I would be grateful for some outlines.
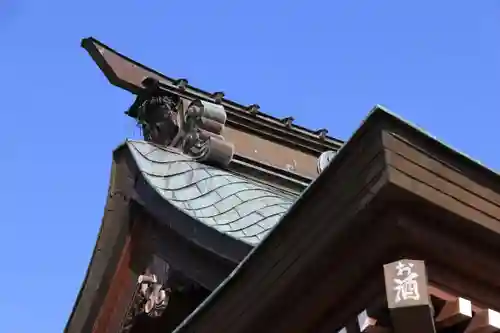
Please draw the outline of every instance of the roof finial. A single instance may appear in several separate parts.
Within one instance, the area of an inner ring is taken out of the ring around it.
[[[185,90],[188,84],[188,80],[183,78],[175,80],[174,79],[173,84],[180,90]]]
[[[319,129],[314,132],[315,135],[319,135],[318,136],[320,140],[325,140],[326,136],[328,132],[328,129],[324,128],[320,129]]]
[[[257,104],[254,104],[247,106],[246,109],[250,114],[255,115],[260,112],[260,106]]]
[[[225,95],[224,92],[220,91],[219,92],[215,92],[212,94],[212,98],[213,97],[216,104],[221,104],[222,100],[223,99]]]
[[[286,117],[281,119],[281,121],[286,127],[291,128],[292,125],[294,120],[295,120],[294,117],[289,116],[291,117]]]

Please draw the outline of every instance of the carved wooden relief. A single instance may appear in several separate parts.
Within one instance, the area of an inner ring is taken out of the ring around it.
[[[120,333],[127,333],[131,331],[139,316],[144,315],[153,318],[160,318],[168,305],[171,293],[171,289],[168,284],[169,283],[170,267],[167,263],[157,256],[153,255],[150,263],[143,274],[139,275],[136,285],[136,290],[130,303],[129,308],[122,322]]]

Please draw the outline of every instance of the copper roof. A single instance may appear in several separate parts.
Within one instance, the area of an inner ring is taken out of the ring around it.
[[[250,180],[245,177],[220,169],[193,161],[193,159],[174,150],[163,147],[144,141],[136,141],[128,140],[127,145],[141,173],[148,184],[164,199],[166,204],[172,205],[187,215],[208,226],[222,233],[251,245],[258,244],[292,205],[295,200],[295,195],[273,187]]]

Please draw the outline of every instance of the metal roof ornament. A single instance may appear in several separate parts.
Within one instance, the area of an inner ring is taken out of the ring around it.
[[[319,157],[317,161],[317,169],[318,173],[321,173],[330,163],[333,159],[335,157],[336,153],[335,151],[324,151]]]
[[[259,113],[260,111],[260,106],[257,104],[253,104],[246,107],[246,109],[250,114],[255,115]]]
[[[326,138],[327,133],[328,135],[328,129],[324,128],[320,129],[314,132],[314,134],[316,134],[320,140],[325,140]]]
[[[220,104],[222,103],[222,99],[223,99],[225,95],[224,92],[218,91],[220,92],[217,92],[213,93],[212,97],[213,97],[216,104]]]
[[[234,153],[234,147],[231,143],[227,142],[221,134],[224,128],[227,116],[223,106],[200,100],[195,100],[189,104],[185,112],[181,102],[178,113],[179,132],[171,145],[175,147],[180,147],[183,152],[193,157],[198,161],[203,161],[212,162],[224,166],[228,165],[232,158]]]
[[[293,117],[289,116],[291,117],[286,117],[281,119],[281,121],[287,128],[291,128],[294,121],[295,120],[294,117]]]
[[[185,90],[188,84],[188,80],[183,78],[182,78],[174,81],[174,85],[180,90],[182,91]]]
[[[226,167],[232,159],[234,152],[234,146],[225,140],[222,134],[226,122],[227,116],[225,109],[221,104],[216,104],[197,99],[188,104],[183,99],[163,91],[159,87],[159,82],[147,78],[144,91],[138,95],[136,100],[126,114],[135,118],[142,129],[145,140],[158,144],[177,148],[197,161],[213,163]],[[220,92],[216,96],[222,98]]]

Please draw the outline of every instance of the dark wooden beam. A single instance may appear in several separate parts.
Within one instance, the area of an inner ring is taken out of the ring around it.
[[[395,333],[435,333],[432,304],[429,298],[427,276],[424,262],[419,260],[414,260],[404,259],[384,265],[384,271],[387,299],[390,312]]]
[[[465,330],[464,333],[491,333],[500,331],[500,313],[489,309],[485,309],[475,314],[474,316]]]
[[[207,252],[186,240],[181,237],[167,227],[158,223],[154,228],[154,237],[151,237],[152,244],[154,244],[156,254],[170,264],[173,269],[184,272],[185,276],[199,284],[205,288],[212,291],[228,276],[236,266],[236,264],[227,260],[220,258],[213,254]]]
[[[366,309],[359,314],[358,314],[357,318],[359,330],[362,333],[391,333],[391,328],[386,325],[384,325],[383,320],[384,313],[383,313],[378,309],[372,308],[368,308],[370,309]]]
[[[472,306],[470,301],[460,297],[458,297],[453,300],[446,301],[443,307],[435,319],[436,326],[438,329],[450,327],[456,325],[472,318]]]

